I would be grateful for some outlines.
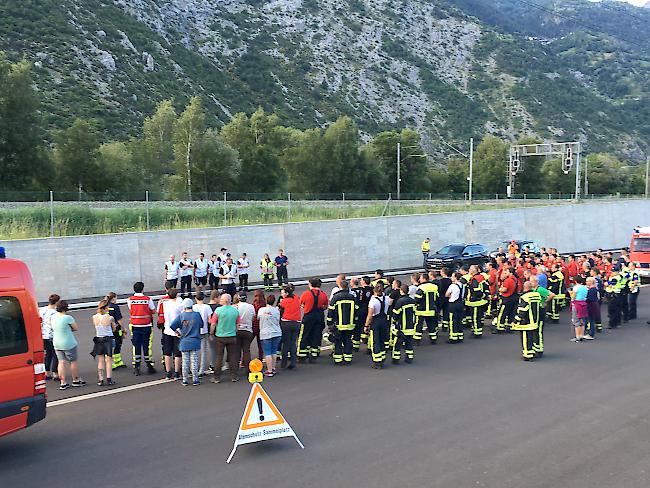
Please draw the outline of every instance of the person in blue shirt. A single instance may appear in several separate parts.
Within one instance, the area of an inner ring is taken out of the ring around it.
[[[203,325],[203,320],[201,314],[192,310],[193,302],[190,298],[183,299],[183,311],[172,323],[170,327],[177,335],[180,339],[179,347],[182,357],[182,375],[183,379],[181,384],[184,386],[188,385],[189,376],[191,371],[194,386],[199,385],[199,354],[201,346],[201,341],[200,330]]]
[[[284,254],[283,248],[278,250],[279,254],[274,259],[277,271],[278,288],[282,289],[283,285],[288,285],[288,274],[287,267],[289,264],[288,258]]]
[[[547,289],[548,287],[548,277],[546,273],[545,267],[541,265],[537,265],[537,273],[536,275],[538,279],[538,286]]]

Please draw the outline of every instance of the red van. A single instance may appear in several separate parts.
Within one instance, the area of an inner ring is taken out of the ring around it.
[[[650,227],[636,226],[638,227],[634,227],[630,247],[629,257],[631,261],[639,264],[636,270],[641,277],[646,278],[650,278]]]
[[[4,252],[0,248],[0,436],[25,428],[45,418],[46,406],[46,388],[44,358],[44,350],[41,332],[41,327],[31,274],[24,262],[11,259],[3,259]]]

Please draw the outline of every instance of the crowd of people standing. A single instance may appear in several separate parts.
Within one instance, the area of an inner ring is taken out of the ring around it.
[[[492,334],[520,333],[522,359],[531,361],[544,355],[544,324],[559,322],[561,308],[570,306],[575,335],[571,340],[577,343],[594,339],[603,329],[600,310],[602,301],[607,300],[610,329],[635,318],[640,279],[635,267],[624,252],[618,257],[599,251],[578,256],[562,256],[553,248],[535,253],[514,243],[506,250],[500,248],[495,257],[484,269],[475,264],[452,272],[446,268],[411,275],[409,284],[376,270],[375,275],[349,278],[340,273],[329,297],[321,288],[320,278],[310,278],[307,290],[298,297],[287,275],[288,259],[281,250],[273,261],[266,254],[259,264],[265,290],[257,289],[249,300],[248,277],[250,265],[244,252],[235,264],[226,248],[206,262],[203,253],[194,261],[184,252],[179,262],[172,255],[164,267],[166,293],[157,303],[144,293],[144,282],[134,283],[134,294],[126,301],[130,319],[126,327],[115,293],[109,293],[99,304],[91,322],[96,330],[91,353],[97,361],[98,386],[114,386],[112,370],[126,367],[121,356],[122,340],[131,333],[133,374],[140,375],[143,364],[149,374],[156,374],[152,348],[155,328],[160,329],[164,376],[168,380],[181,380],[181,385],[199,385],[203,376],[212,375],[211,382],[221,383],[223,371],[228,371],[231,381],[238,381],[240,367],[247,371],[253,349],[266,366],[265,376],[274,377],[278,368],[292,370],[300,363],[318,362],[324,340],[331,342],[333,364],[347,366],[365,342],[372,368],[382,369],[387,361],[411,363],[426,331],[430,343],[435,344],[444,332],[450,345],[463,343],[466,332],[477,339],[482,337],[485,320],[490,318]],[[78,345],[73,332],[78,329],[65,301],[53,293],[41,313],[47,377],[60,379],[60,389],[85,385],[77,369]],[[277,270],[280,296],[269,294]],[[192,300],[192,282],[198,288]]]

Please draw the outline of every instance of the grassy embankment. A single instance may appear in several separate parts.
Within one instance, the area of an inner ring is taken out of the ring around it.
[[[143,231],[147,230],[145,207],[131,208],[115,208],[107,209],[80,207],[73,205],[56,205],[55,210],[55,236],[64,236]],[[223,206],[216,205],[212,207],[190,208],[186,207],[176,208],[152,206],[149,211],[150,230],[163,230],[185,228],[215,227],[224,225],[224,215]],[[0,210],[0,239],[5,240],[44,237],[50,237],[51,228],[49,206],[42,206]],[[385,204],[380,204],[327,206],[305,205],[296,202],[291,205],[290,217],[292,222],[381,216]],[[227,225],[248,225],[264,223],[280,223],[288,221],[288,206],[284,204],[252,204],[227,207]],[[404,215],[447,212],[468,210],[468,206],[463,204],[453,205],[403,205],[391,204],[385,215]],[[474,211],[512,207],[521,205],[517,203],[504,203],[495,204],[482,204],[471,207]]]

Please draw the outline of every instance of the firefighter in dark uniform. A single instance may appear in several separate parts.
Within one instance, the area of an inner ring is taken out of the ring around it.
[[[420,282],[415,295],[415,301],[417,305],[417,324],[414,339],[417,344],[421,338],[424,325],[427,326],[428,333],[431,344],[436,344],[438,337],[438,306],[439,296],[438,285],[427,279],[426,274],[420,274]]]
[[[368,276],[364,276],[362,279],[363,299],[361,303],[359,303],[360,310],[359,311],[359,316],[364,318],[360,320],[361,328],[361,332],[360,336],[361,342],[368,343],[368,334],[365,328],[365,325],[368,313],[368,307],[370,300],[374,294],[374,290],[371,284],[372,279]],[[368,347],[367,353],[370,354],[370,351]]]
[[[350,281],[351,286],[350,291],[355,297],[358,307],[359,307],[354,331],[352,339],[353,349],[355,351],[359,351],[368,310],[368,304],[372,294],[372,287],[362,287],[359,278],[352,278]]]
[[[390,284],[388,280],[384,276],[384,271],[378,268],[375,272],[375,278],[370,284],[373,288],[378,284],[382,284],[383,288],[386,289],[388,288]]]
[[[446,293],[451,283],[449,276],[449,268],[442,268],[440,272],[440,279],[438,280],[439,296],[438,309],[439,313],[438,315],[439,325],[443,328],[448,328],[449,324],[448,297],[447,299]]]
[[[522,358],[525,362],[533,360],[535,356],[534,345],[534,336],[539,326],[541,298],[540,294],[532,289],[532,284],[529,282],[524,282],[523,293],[520,297],[513,326],[513,330],[521,332]]]
[[[465,302],[466,308],[469,312],[469,321],[472,331],[473,337],[478,338],[482,337],[483,331],[483,315],[487,302],[487,296],[485,292],[484,282],[485,278],[479,271],[478,266],[472,265],[469,270],[470,278],[466,286],[468,290],[466,294],[466,298]]]
[[[105,297],[109,304],[108,309],[109,315],[113,317],[116,325],[114,335],[113,358],[113,363],[112,368],[115,369],[126,367],[121,354],[121,350],[124,337],[127,335],[128,331],[123,326],[123,317],[119,305],[117,305],[117,295],[113,292],[111,292]]]
[[[385,343],[389,341],[388,299],[383,292],[383,285],[380,283],[374,287],[374,294],[369,303],[365,329],[369,333],[368,340],[368,344],[371,352],[372,366],[375,369],[383,368],[386,357]]]
[[[455,344],[463,342],[464,336],[462,325],[462,319],[464,303],[462,297],[462,291],[463,287],[460,281],[461,280],[461,276],[459,272],[453,272],[451,279],[451,283],[447,290],[446,294],[449,304],[449,337],[447,342],[451,344]]]
[[[327,321],[329,328],[330,338],[333,339],[334,347],[333,358],[336,365],[347,365],[351,364],[353,355],[353,346],[352,339],[356,323],[358,308],[357,302],[355,297],[349,290],[349,285],[346,279],[340,282],[340,290],[332,296],[328,309]]]
[[[392,310],[391,342],[392,344],[392,364],[399,364],[401,357],[401,350],[404,349],[406,358],[405,363],[412,363],[414,356],[414,342],[413,338],[415,333],[417,318],[416,314],[417,306],[416,301],[408,295],[409,287],[403,284],[400,290],[401,295],[393,305]]]
[[[551,270],[551,274],[548,279],[548,284],[547,289],[555,295],[550,305],[550,310],[547,314],[549,317],[551,322],[558,323],[560,316],[560,308],[566,297],[566,288],[564,276],[558,264],[553,264]]]
[[[621,323],[621,302],[620,297],[622,285],[621,284],[621,279],[619,275],[620,267],[617,265],[613,267],[605,288],[608,304],[609,328],[617,328]]]
[[[470,308],[468,304],[469,294],[469,283],[472,278],[472,274],[469,270],[469,266],[465,265],[461,268],[461,277],[460,281],[463,288],[462,292],[463,304],[463,309],[462,324],[464,328],[470,327],[471,323],[471,312]]]

